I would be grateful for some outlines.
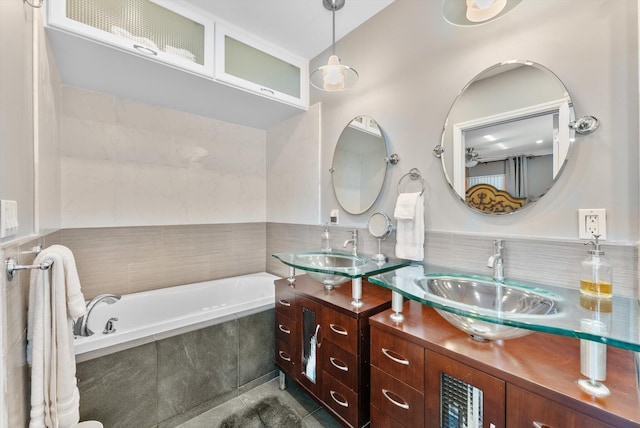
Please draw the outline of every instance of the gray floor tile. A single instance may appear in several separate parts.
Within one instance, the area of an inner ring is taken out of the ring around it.
[[[234,398],[221,405],[214,408],[178,426],[177,428],[209,428],[218,427],[224,419],[235,412],[240,411],[246,408],[245,404],[238,398]]]
[[[272,395],[280,397],[284,403],[291,407],[302,419],[320,407],[320,405],[298,386],[292,382],[288,381],[286,390],[282,391],[279,388],[279,383],[277,378],[243,394],[239,397],[247,406],[251,406],[259,401],[263,398]]]
[[[307,416],[303,420],[305,428],[341,428],[342,426],[335,418],[324,409],[320,408]]]

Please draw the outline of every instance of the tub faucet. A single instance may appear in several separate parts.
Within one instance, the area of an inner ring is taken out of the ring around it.
[[[345,248],[350,244],[352,244],[352,253],[355,257],[357,255],[358,237],[358,231],[359,230],[355,229],[352,232],[352,238],[345,241],[343,247]]]
[[[494,240],[494,254],[488,259],[487,266],[493,269],[493,277],[494,281],[500,282],[504,282],[504,267],[503,240],[499,239]]]
[[[88,324],[88,320],[91,313],[96,304],[101,303],[99,302],[104,301],[109,304],[112,304],[121,299],[121,296],[116,294],[102,294],[97,296],[90,300],[87,304],[87,310],[85,315],[77,319],[74,324],[73,331],[74,336],[80,336],[85,337],[90,336],[95,333],[89,329]]]

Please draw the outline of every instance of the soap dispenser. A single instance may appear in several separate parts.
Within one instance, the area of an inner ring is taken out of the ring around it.
[[[328,225],[326,225],[323,232],[321,236],[322,238],[322,251],[328,253],[332,251],[330,239],[330,233]]]
[[[595,240],[584,244],[587,245],[593,245],[592,249],[588,251],[589,255],[586,259],[581,262],[581,273],[580,290],[582,294],[593,297],[602,298],[612,298],[612,265],[603,257],[605,253],[601,249],[598,241],[599,235],[593,235]]]

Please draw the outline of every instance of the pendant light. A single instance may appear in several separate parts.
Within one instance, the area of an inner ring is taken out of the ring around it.
[[[358,73],[351,67],[341,64],[339,59],[335,54],[335,12],[344,6],[346,0],[323,0],[323,6],[328,10],[332,12],[333,22],[332,45],[332,52],[327,64],[318,68],[311,73],[310,79],[311,85],[323,91],[334,92],[343,91],[349,89],[355,85],[358,79]]]

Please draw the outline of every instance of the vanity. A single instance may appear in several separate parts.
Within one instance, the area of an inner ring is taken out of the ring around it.
[[[502,341],[478,342],[446,322],[434,309],[421,303],[410,300],[404,303],[402,323],[392,322],[390,309],[371,318],[371,427],[463,426],[462,421],[468,426],[501,427],[640,427],[640,408],[632,352],[609,346],[607,382],[612,394],[605,398],[594,398],[581,391],[575,382],[579,370],[580,345],[578,340],[553,334],[535,333],[516,339]],[[481,419],[480,425],[471,425],[471,418]]]

